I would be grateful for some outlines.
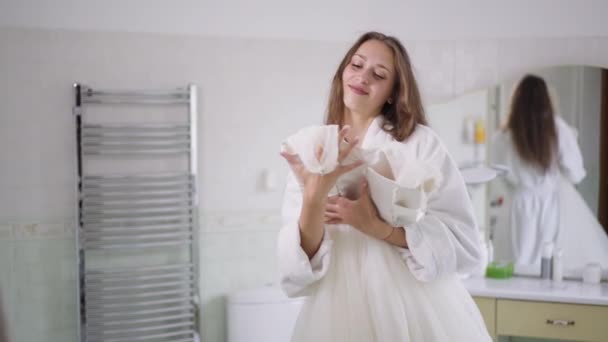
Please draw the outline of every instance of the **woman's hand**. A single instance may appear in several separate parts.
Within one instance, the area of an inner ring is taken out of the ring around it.
[[[347,157],[359,141],[357,137],[350,141],[344,139],[350,127],[346,126],[340,130],[338,137],[338,147],[343,146],[342,141],[346,142],[346,147],[339,150],[338,161],[339,165],[331,172],[327,174],[318,174],[309,172],[305,167],[297,154],[290,154],[282,151],[281,154],[287,161],[291,169],[299,181],[304,187],[304,196],[309,199],[316,200],[324,200],[335,184],[338,177],[362,165],[364,161],[358,161],[349,165],[341,165],[341,162],[347,158]],[[323,149],[320,145],[316,151],[317,160],[321,160],[323,153]]]
[[[350,200],[344,197],[336,196],[329,197],[326,205],[325,216],[325,224],[347,224],[370,236],[380,239],[384,239],[390,235],[394,228],[387,225],[380,217],[377,209],[371,198],[367,183],[364,179],[360,184],[359,198],[355,200]]]

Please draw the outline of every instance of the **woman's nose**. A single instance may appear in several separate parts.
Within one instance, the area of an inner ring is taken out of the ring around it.
[[[370,73],[367,71],[363,71],[360,76],[361,83],[366,84],[370,83],[369,82],[370,77]]]

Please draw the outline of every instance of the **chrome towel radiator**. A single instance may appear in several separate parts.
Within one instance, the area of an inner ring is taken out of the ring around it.
[[[75,104],[73,110],[76,122],[78,189],[77,245],[79,270],[79,342],[131,342],[138,341],[161,342],[169,341],[182,342],[198,340],[198,301],[197,154],[197,88],[193,85],[169,91],[108,91],[95,89],[81,84],[74,84]]]

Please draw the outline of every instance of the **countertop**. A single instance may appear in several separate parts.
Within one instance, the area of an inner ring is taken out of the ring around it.
[[[522,300],[539,301],[565,303],[599,305],[608,306],[608,283],[604,282],[597,284],[586,284],[581,281],[565,280],[560,284],[553,283],[551,280],[544,280],[539,278],[523,277],[514,277],[507,279],[494,279],[477,277],[474,277],[463,280],[464,285],[472,296]]]

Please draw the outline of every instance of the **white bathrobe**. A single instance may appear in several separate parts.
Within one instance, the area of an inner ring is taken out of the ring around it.
[[[493,137],[492,146],[492,156],[493,162],[506,165],[510,170],[505,178],[512,189],[511,207],[509,222],[510,229],[508,234],[498,234],[510,240],[513,260],[518,264],[539,265],[543,244],[549,242],[554,244],[558,236],[560,220],[559,213],[560,202],[559,189],[561,174],[570,182],[577,183],[584,179],[585,173],[581,152],[577,142],[576,132],[557,115],[555,118],[558,141],[557,165],[544,174],[521,159],[516,150],[509,132],[500,131]]]
[[[318,251],[310,260],[301,247],[298,220],[302,203],[301,189],[293,174],[289,174],[283,205],[283,224],[278,241],[279,272],[282,287],[288,296],[309,296],[299,316],[292,341],[486,341],[490,340],[476,305],[458,278],[457,273],[468,273],[477,267],[481,261],[480,243],[471,204],[462,178],[455,164],[438,137],[430,128],[419,125],[411,136],[403,142],[395,142],[391,135],[381,129],[383,118],[378,116],[368,128],[358,152],[368,164],[339,179],[337,188],[341,191],[358,182],[361,177],[367,177],[372,197],[383,219],[390,223],[404,223],[408,248],[404,249],[370,237],[347,225],[326,225],[324,237]],[[296,139],[287,139],[287,144],[293,143],[292,153],[297,153],[305,160],[306,167],[321,172],[328,172],[336,165],[331,158],[320,162],[304,156],[313,154],[315,144],[298,144]],[[394,180],[381,181],[369,168],[385,156]],[[328,134],[318,134],[315,141],[324,145],[324,151],[333,156],[337,145]],[[398,195],[417,191],[421,196]],[[414,197],[422,200],[407,203]]]

